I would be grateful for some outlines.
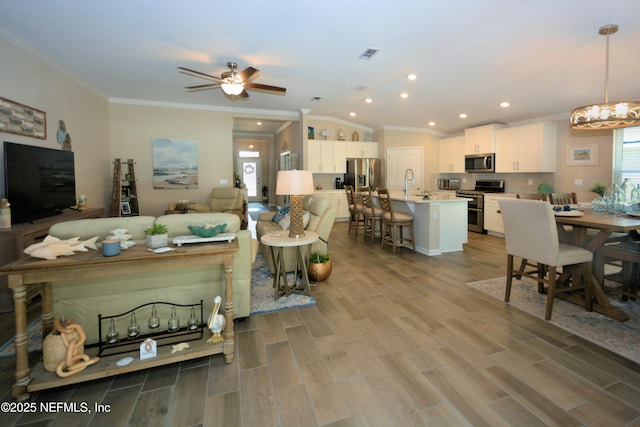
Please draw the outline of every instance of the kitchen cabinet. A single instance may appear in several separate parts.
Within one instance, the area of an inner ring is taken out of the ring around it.
[[[501,129],[496,132],[496,173],[509,173],[518,172],[522,173],[541,172],[555,172],[556,160],[556,124],[545,122],[519,126]]]
[[[481,126],[465,129],[465,154],[488,153],[495,153],[495,135],[497,130],[505,127],[505,125],[495,124]]]
[[[346,141],[308,140],[305,153],[306,169],[310,170],[314,173],[346,173]]]
[[[326,198],[330,203],[331,207],[335,209],[336,213],[336,221],[341,221],[348,220],[350,215],[348,202],[345,190],[321,190],[314,193],[316,196]]]
[[[378,158],[378,143],[374,142],[347,142],[346,146],[347,150],[346,158]]]
[[[499,205],[499,200],[505,198],[515,198],[515,194],[502,194],[498,195],[494,194],[488,194],[484,193],[484,206],[483,210],[484,216],[484,229],[490,233],[488,234],[497,233],[504,235],[504,227]]]
[[[439,141],[439,173],[464,173],[465,137],[463,136],[456,137],[444,138]]]

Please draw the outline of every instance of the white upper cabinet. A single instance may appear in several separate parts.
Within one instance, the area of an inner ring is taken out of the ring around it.
[[[346,143],[346,158],[378,158],[378,143],[374,142],[358,142],[352,141]]]
[[[518,172],[522,173],[539,172],[555,172],[556,164],[556,124],[545,122],[502,129],[496,131],[496,173]]]
[[[307,170],[311,170],[314,173],[346,173],[346,141],[308,140],[305,154],[306,160]]]
[[[456,137],[444,138],[439,141],[439,173],[464,173],[465,137],[463,136]]]
[[[495,153],[495,135],[497,130],[505,127],[505,125],[495,124],[480,126],[473,128],[465,129],[465,154],[490,153]]]

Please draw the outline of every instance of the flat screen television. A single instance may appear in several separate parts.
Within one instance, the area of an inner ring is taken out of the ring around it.
[[[64,209],[76,205],[74,156],[73,152],[20,144],[4,141],[4,150],[5,194],[10,203],[12,223],[29,222],[59,213]]]

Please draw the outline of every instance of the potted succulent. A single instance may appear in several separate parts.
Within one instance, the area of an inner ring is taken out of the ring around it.
[[[315,252],[310,255],[308,266],[308,275],[309,279],[315,282],[320,282],[326,280],[329,276],[332,270],[331,255],[327,253],[328,254],[323,254]]]
[[[156,249],[162,247],[167,246],[168,242],[168,230],[166,225],[160,224],[154,224],[153,226],[145,230],[147,246],[152,249]]]

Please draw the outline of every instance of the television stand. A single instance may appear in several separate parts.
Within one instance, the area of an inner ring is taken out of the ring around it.
[[[30,245],[42,241],[48,234],[49,228],[53,225],[60,222],[82,219],[99,218],[104,216],[104,208],[90,208],[83,211],[78,211],[67,209],[60,211],[56,215],[35,220],[29,222],[13,224],[11,229],[4,230],[0,230],[0,266],[7,264],[25,257],[23,250]],[[6,276],[0,276],[0,313],[14,312],[13,292],[8,288]],[[31,300],[40,293],[37,285],[33,285],[28,287],[27,296],[27,303]]]

